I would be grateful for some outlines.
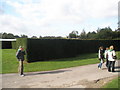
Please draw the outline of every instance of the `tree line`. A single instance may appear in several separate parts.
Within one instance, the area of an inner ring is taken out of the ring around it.
[[[10,39],[23,38],[28,38],[28,36],[23,34],[19,36],[20,35],[15,35],[11,33],[9,33],[3,32],[5,33],[0,33],[0,38],[5,39]],[[59,39],[64,37],[59,36],[55,37],[57,36],[47,36],[41,37],[43,36],[36,37],[38,36],[33,36],[29,38],[36,39],[42,39],[40,38],[49,39],[55,39],[53,38]]]
[[[99,28],[95,31],[90,32],[86,33],[86,32],[83,28],[83,30],[79,35],[79,32],[77,31],[73,31],[70,33],[69,34],[68,38],[76,38],[85,40],[89,40],[90,38],[90,40],[101,39],[111,39],[109,40],[114,39],[120,39],[120,28],[118,28],[118,29],[114,31],[109,27],[104,27],[106,28]]]
[[[120,39],[120,28],[118,28],[118,29],[114,31],[109,27],[104,27],[106,28],[99,28],[95,31],[90,32],[86,33],[87,32],[83,29],[81,33],[79,35],[79,32],[75,30],[74,30],[70,33],[68,34],[70,35],[66,36],[66,38],[74,38],[84,40],[88,40],[103,39]],[[0,33],[0,38],[4,39],[8,39],[23,38],[28,38],[28,36],[23,34],[23,35],[18,36],[20,35],[15,35],[11,33],[9,33],[3,32],[5,33]],[[38,36],[33,36],[29,38],[36,39],[43,39],[41,38],[46,39],[61,39],[65,38],[65,37],[59,36],[55,37],[57,36],[47,36],[41,37],[43,36],[36,37]]]

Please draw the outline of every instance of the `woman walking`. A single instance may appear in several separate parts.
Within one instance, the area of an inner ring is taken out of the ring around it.
[[[104,64],[104,51],[102,45],[100,48],[99,46],[98,57],[100,61],[100,65],[99,63],[98,67],[100,70],[102,67],[103,62]]]
[[[117,58],[116,55],[115,51],[113,46],[110,46],[110,50],[108,52],[108,62],[109,60],[108,65],[108,71],[110,72],[112,72],[110,71],[115,72],[114,68],[115,70],[115,59]],[[112,70],[111,71],[111,69],[112,69]]]

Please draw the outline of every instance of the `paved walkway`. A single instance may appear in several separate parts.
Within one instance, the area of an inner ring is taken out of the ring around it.
[[[99,64],[95,64],[83,66],[69,68],[56,70],[52,71],[35,72],[24,73],[26,74],[24,75],[26,76],[22,77],[15,73],[13,74],[3,74],[2,77],[2,88],[87,88],[89,84],[96,83],[101,80],[105,78],[112,77],[116,77],[120,71],[120,65],[119,67],[118,62],[120,62],[120,60],[116,62],[116,72],[112,73],[113,72],[108,72],[104,62],[102,69],[98,69],[97,66]]]

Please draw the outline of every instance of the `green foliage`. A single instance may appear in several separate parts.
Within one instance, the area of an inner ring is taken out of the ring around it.
[[[7,33],[3,32],[5,33],[0,33],[0,38],[5,39],[9,39],[22,38],[28,38],[28,36],[26,35],[20,35],[22,36],[15,35],[11,33]]]
[[[57,36],[47,36],[41,37],[41,36],[38,38],[43,39],[62,39],[64,37],[59,36],[55,37]]]
[[[116,52],[117,59],[120,60],[120,52]]]
[[[119,46],[120,42],[119,40],[80,40],[64,39],[23,39],[19,38],[16,43],[17,45],[17,49],[19,46],[23,46],[25,48],[26,52],[26,57],[28,58],[26,58],[28,62],[39,61],[50,60],[54,59],[70,57],[74,57],[80,54],[89,53],[94,53],[98,52],[98,48],[101,46],[105,47],[109,47],[110,45],[114,45],[115,49],[115,50],[119,50]]]
[[[16,41],[12,41],[11,44],[12,42],[12,49],[16,49]]]
[[[97,57],[98,53],[93,53],[89,54],[81,54],[75,57],[71,58],[53,59],[55,60],[49,61],[44,61],[38,62],[28,63],[24,62],[24,71],[27,72],[43,71],[54,70],[59,69],[72,67],[85,65],[99,63],[99,61]],[[14,49],[0,49],[0,52],[2,52],[2,72],[0,72],[1,73],[17,73],[18,71],[18,63],[17,59],[15,55],[16,54],[16,50]],[[116,52],[118,53],[120,54],[120,52]],[[119,59],[120,57],[120,56],[119,54]]]
[[[27,49],[28,57],[27,56],[28,60],[28,63],[30,61],[34,61],[39,60],[37,61],[42,60],[46,60],[58,58],[62,57],[60,58],[67,57],[63,54],[65,53],[64,50],[65,46],[63,45],[66,43],[65,40],[53,39],[28,39],[28,45]]]
[[[88,32],[87,37],[89,39],[90,39],[94,40],[96,37],[96,32],[92,31],[94,32]]]
[[[82,54],[72,58],[65,58],[59,59],[55,59],[51,61],[44,61],[38,62],[28,63],[24,62],[24,71],[27,72],[43,71],[54,70],[59,69],[72,67],[86,65],[90,64],[94,64],[99,63],[99,61],[97,57],[98,54],[96,53],[92,53],[90,54]],[[18,62],[15,56],[16,52],[16,50],[14,49],[0,49],[0,52],[2,52],[2,72],[0,72],[1,73],[17,73],[18,71]],[[118,53],[120,53],[119,51]]]
[[[25,49],[27,49],[27,38],[17,38],[16,43],[16,49],[20,48],[18,47],[21,46]]]
[[[84,29],[79,36],[80,39],[85,40],[102,40],[100,39],[106,40],[110,40],[114,39],[115,40],[116,39],[117,41],[120,37],[120,30],[119,29],[114,31],[111,31],[113,30],[109,27],[104,27],[106,28],[97,28],[99,29],[95,32],[96,31],[86,33]]]
[[[3,33],[2,36],[3,39],[14,39],[14,35],[12,33],[8,33],[7,35],[7,33]]]
[[[116,90],[115,88],[119,89],[118,88],[120,89],[119,85],[120,85],[119,83],[120,79],[120,77],[118,77],[114,79],[102,87],[105,88],[112,88]]]
[[[87,37],[87,35],[84,29],[83,30],[81,33],[79,38],[82,39],[86,39]]]
[[[8,73],[12,72],[10,73],[17,72],[18,64],[17,60],[15,54],[16,56],[16,50],[14,49],[0,49],[0,50],[2,53],[2,73]],[[1,73],[1,72],[0,71],[0,73]]]
[[[71,38],[77,38],[78,36],[78,31],[72,31],[69,35],[68,37]]]
[[[28,38],[28,36],[23,34],[22,36],[21,34],[21,38]]]
[[[24,62],[24,71],[27,72],[43,71],[54,70],[59,69],[72,67],[84,65],[90,64],[94,64],[99,62],[97,58],[95,57],[97,57],[97,53],[92,53],[94,54],[84,54],[77,56],[73,58],[69,58],[55,59],[51,61],[46,61],[38,62],[28,63]],[[1,49],[0,51],[2,51],[2,72],[0,72],[1,73],[17,73],[18,71],[18,62],[16,56],[15,58],[16,50],[14,49]]]
[[[37,37],[35,36],[30,37],[33,39],[37,39]]]

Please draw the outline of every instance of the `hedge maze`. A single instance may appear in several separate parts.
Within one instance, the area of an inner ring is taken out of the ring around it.
[[[97,53],[98,51],[99,46],[103,46],[105,48],[111,46],[109,45],[114,45],[116,51],[119,51],[120,49],[119,44],[120,46],[120,40],[82,40],[66,39],[30,39],[22,38],[18,38],[16,42],[16,48],[17,50],[19,46],[23,46],[25,48],[26,52],[26,58],[27,62],[41,61],[48,60],[56,59],[60,58],[73,57],[81,54],[88,53]]]

